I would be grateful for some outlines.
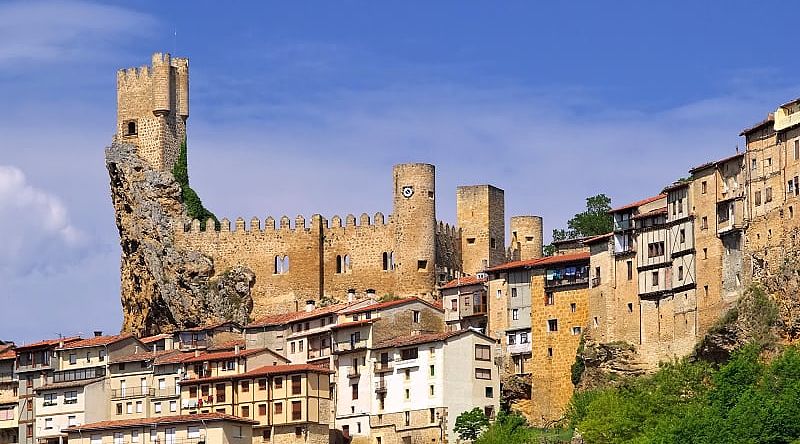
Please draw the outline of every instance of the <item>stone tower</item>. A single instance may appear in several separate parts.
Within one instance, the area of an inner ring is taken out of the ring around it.
[[[465,273],[473,275],[489,267],[505,262],[504,191],[491,185],[475,185],[473,186],[458,186],[457,191],[457,223],[461,231],[461,249],[463,269]]]
[[[525,260],[539,258],[543,256],[543,221],[541,216],[512,216],[510,220],[511,237],[510,250],[510,260]]]
[[[171,171],[178,157],[181,144],[186,136],[186,121],[188,117],[188,58],[173,58],[167,53],[155,53],[152,57],[152,66],[119,70],[117,74],[117,130],[115,141],[136,145],[138,155],[145,160],[155,169],[163,171]]]
[[[430,164],[413,163],[395,165],[393,169],[393,188],[394,206],[392,219],[395,225],[395,239],[397,274],[397,291],[402,294],[416,293],[429,296],[435,286],[436,234],[435,195],[435,166]]]

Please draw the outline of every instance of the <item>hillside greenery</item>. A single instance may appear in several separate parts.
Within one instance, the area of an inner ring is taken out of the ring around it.
[[[189,182],[187,152],[187,145],[185,139],[181,145],[179,156],[173,168],[172,172],[175,179],[181,186],[182,200],[188,214],[191,219],[198,219],[200,222],[201,230],[205,230],[207,221],[209,218],[214,220],[215,224],[215,229],[219,229],[220,225],[216,216],[210,211],[204,207],[201,200],[195,191],[190,187]]]

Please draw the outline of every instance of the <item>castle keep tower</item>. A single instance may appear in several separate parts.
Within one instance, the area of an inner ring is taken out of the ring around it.
[[[178,157],[181,144],[186,136],[186,121],[188,117],[188,58],[173,58],[167,53],[155,53],[152,57],[152,66],[119,70],[117,74],[117,130],[114,141],[136,145],[139,155],[155,169],[163,171],[171,171]]]
[[[458,186],[457,191],[457,223],[461,230],[461,243],[462,265],[464,273],[473,275],[489,267],[505,262],[504,191],[491,185],[475,185],[473,186]]]
[[[510,247],[511,255],[510,260],[524,260],[541,258],[543,254],[543,224],[542,217],[538,216],[514,216],[510,218],[511,240]]]
[[[397,261],[397,291],[401,294],[415,293],[430,294],[435,286],[436,234],[435,195],[435,166],[430,164],[415,163],[395,165],[393,169],[393,186],[394,208],[392,219],[395,224],[395,241]]]

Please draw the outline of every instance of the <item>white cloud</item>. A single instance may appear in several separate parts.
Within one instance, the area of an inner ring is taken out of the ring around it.
[[[25,274],[35,270],[47,272],[65,266],[65,262],[72,260],[86,244],[87,236],[71,224],[67,209],[59,198],[28,183],[24,173],[16,167],[0,165],[0,233],[2,233],[3,243],[0,253],[0,275]]]
[[[145,34],[151,31],[156,21],[148,15],[116,6],[96,4],[84,2],[52,1],[30,2],[24,1],[0,3],[0,67],[11,70],[14,66],[9,62],[28,61],[53,61],[91,57],[105,57],[104,47],[110,49],[122,38]]]

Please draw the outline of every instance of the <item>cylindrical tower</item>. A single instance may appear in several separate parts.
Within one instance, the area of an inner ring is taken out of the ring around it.
[[[404,295],[415,294],[429,298],[433,293],[436,281],[435,262],[436,256],[435,167],[430,164],[414,163],[396,165],[393,169],[393,185],[394,207],[392,219],[395,225],[396,285],[397,292]]]
[[[171,109],[170,102],[171,96],[170,91],[171,58],[169,53],[154,53],[152,59],[152,79],[153,85],[152,89],[153,99],[153,113],[156,115],[167,115]]]
[[[176,78],[177,100],[177,114],[185,120],[189,117],[189,90],[188,67],[188,58],[180,58],[176,57],[172,59],[174,67],[175,65]]]
[[[543,253],[543,221],[541,216],[513,216],[510,220],[510,225],[512,237],[512,249],[517,250],[519,260],[533,259],[542,257]]]

